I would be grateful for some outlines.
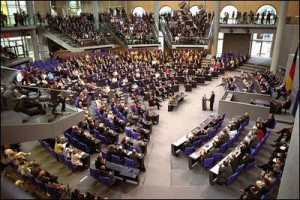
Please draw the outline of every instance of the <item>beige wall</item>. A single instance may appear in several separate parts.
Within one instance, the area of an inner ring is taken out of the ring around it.
[[[46,15],[48,12],[50,15],[50,1],[34,1],[35,13],[37,13],[39,11],[42,16]]]
[[[251,10],[256,12],[258,8],[264,5],[271,5],[275,7],[278,13],[280,6],[280,1],[221,1],[221,9],[227,5],[231,5],[236,6],[238,10],[242,12]],[[140,0],[138,1],[127,1],[127,12],[131,12],[135,7],[140,6],[144,8],[148,12],[154,12],[154,1],[144,1]],[[119,6],[126,7],[126,1],[98,1],[99,9],[100,12],[107,11],[108,8],[113,7]],[[50,13],[49,1],[34,1],[36,13],[38,10],[43,15],[49,12]],[[288,7],[287,16],[294,17],[299,16],[299,1],[290,1]],[[214,1],[190,1],[190,6],[202,4],[206,4],[206,11],[214,11]],[[182,1],[159,1],[159,8],[166,5],[171,7],[174,10],[179,10],[178,3]],[[83,5],[87,12],[92,12],[93,5],[92,1],[82,1],[82,5]],[[58,15],[61,10],[66,7],[66,1],[57,1],[58,9]],[[187,2],[188,5],[188,1]]]
[[[275,7],[278,13],[280,6],[280,1],[222,1],[221,4],[221,9],[227,5],[232,5],[236,6],[238,10],[242,12],[246,11],[248,12],[251,10],[256,12],[262,5],[271,5]],[[130,12],[136,7],[139,6],[143,7],[146,11],[147,12],[153,12],[154,8],[154,4],[153,1],[143,1],[139,0],[141,1],[127,1],[128,7],[127,11]],[[293,16],[291,17],[299,16],[299,1],[290,1],[288,7],[287,16]],[[206,10],[209,11],[213,11],[214,9],[214,1],[190,1],[190,6],[197,5],[201,3],[206,4]],[[172,9],[179,10],[178,3],[182,1],[159,1],[159,5],[161,9],[162,6],[169,5]]]

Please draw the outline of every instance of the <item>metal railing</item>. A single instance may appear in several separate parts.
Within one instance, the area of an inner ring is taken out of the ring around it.
[[[272,17],[268,23],[265,17],[263,20],[260,17],[259,19],[255,18],[252,21],[249,17],[245,18],[242,17],[238,18],[229,18],[223,17],[225,18],[220,18],[219,24],[248,24],[265,25],[276,25],[277,21],[277,20],[273,18]]]

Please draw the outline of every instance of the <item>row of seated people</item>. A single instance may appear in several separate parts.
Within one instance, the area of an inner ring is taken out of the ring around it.
[[[75,188],[74,191],[72,191],[70,195],[70,199],[75,200],[83,200],[81,199],[91,200],[95,199],[96,200],[104,199],[108,199],[107,197],[97,196],[96,196],[93,194],[89,192],[87,192],[81,193],[79,189]]]
[[[276,101],[277,100],[282,97],[283,97],[284,101],[290,93],[291,92],[286,89],[286,83],[282,76],[278,75],[276,75],[273,73],[268,69],[265,70],[265,71],[261,73],[257,71],[256,71],[253,73],[251,73],[252,77],[256,80],[259,85],[261,90],[262,90],[262,93],[268,94],[275,97]]]
[[[239,148],[240,154],[239,153],[237,157],[234,153],[229,156],[228,160],[225,160],[220,167],[219,172],[219,173],[215,182],[220,185],[224,184],[228,184],[228,179],[231,175],[236,177],[242,172],[238,170],[242,169],[247,170],[253,167],[256,162],[254,158],[253,157],[265,142],[268,136],[268,135],[264,136],[263,138],[259,138],[258,133],[257,135],[258,130],[255,126],[246,136],[241,143],[241,145],[237,148]],[[237,151],[239,149],[236,149],[236,153]]]
[[[252,166],[255,161],[254,156],[261,147],[265,142],[266,141],[268,136],[269,136],[267,128],[271,127],[269,126],[274,126],[274,115],[270,114],[267,120],[261,121],[257,120],[256,124],[243,140],[241,145],[239,146],[240,150],[240,153],[237,158],[235,154],[231,154],[229,158],[229,160],[225,160],[221,167],[220,166],[219,174],[216,180],[216,183],[221,184],[227,184],[227,180],[229,176],[234,175],[236,174],[234,173],[241,173],[236,171],[238,167],[243,166],[242,168],[245,169],[249,169],[251,165]],[[272,122],[272,125],[268,124]],[[246,165],[250,164],[248,167]]]
[[[16,172],[20,173],[24,179],[29,181],[32,183],[36,184],[37,188],[48,193],[46,194],[48,195],[52,198],[60,198],[64,192],[66,195],[68,191],[68,188],[64,185],[57,182],[58,177],[49,173],[46,169],[42,168],[41,169],[40,163],[34,160],[30,161],[25,158],[31,153],[25,153],[21,151],[18,152],[8,147],[4,149],[4,156],[9,164],[16,169]]]
[[[63,87],[69,91],[78,93],[82,92],[86,94],[81,96],[86,96],[94,90],[99,89],[101,94],[105,95],[107,93],[105,88],[98,87],[93,84],[89,84],[85,79],[92,76],[96,81],[93,80],[92,83],[96,83],[97,80],[109,77],[112,79],[121,75],[120,82],[130,76],[138,80],[145,79],[140,84],[146,88],[146,85],[155,81],[156,85],[149,86],[147,90],[154,90],[159,82],[164,80],[164,82],[174,80],[173,76],[167,74],[167,70],[165,71],[160,70],[156,73],[152,72],[151,66],[157,69],[160,64],[160,59],[162,63],[165,58],[161,52],[156,50],[151,51],[142,50],[144,51],[118,51],[110,56],[106,56],[100,53],[96,53],[88,55],[84,54],[77,57],[65,57],[60,64],[46,70],[42,67],[36,68],[31,66],[26,71],[39,80],[41,85],[54,89],[58,89]],[[147,59],[147,56],[156,60],[158,62],[153,62]],[[42,76],[43,73],[53,74],[48,77]],[[186,53],[179,53],[180,57],[184,57]],[[75,81],[73,86],[68,85],[68,83]],[[28,80],[28,84],[30,84],[32,80]],[[42,81],[48,78],[46,82]],[[146,61],[142,60],[146,59]]]
[[[193,16],[189,15],[178,15],[177,13],[172,16],[170,14],[161,16],[167,23],[169,29],[171,33],[172,37],[178,37],[179,41],[183,36],[183,38],[188,37],[206,37],[207,35],[207,28],[208,30],[210,25],[209,20],[207,14],[204,10],[201,10],[201,11],[197,13]]]
[[[196,139],[197,138],[202,135],[206,135],[206,136],[212,131],[216,131],[219,127],[223,121],[222,117],[223,116],[219,115],[215,117],[206,127],[202,128],[197,132],[192,132],[193,134],[192,136],[188,137],[188,139],[182,146],[182,150],[183,150],[187,147],[191,147]]]
[[[140,42],[138,43],[150,43],[155,40],[155,34],[153,28],[154,20],[153,13],[146,13],[141,16],[139,16],[132,14],[114,15],[111,13],[102,13],[99,15],[102,15],[106,22],[110,23],[118,34],[122,39],[125,39],[127,44],[130,44],[129,40],[135,40]]]
[[[90,165],[89,160],[89,154],[86,153],[77,148],[68,142],[67,141],[63,141],[62,142],[60,138],[51,138],[43,140],[42,139],[42,144],[46,149],[51,148],[53,151],[55,158],[59,161],[64,163],[69,169],[73,171],[80,170],[82,171]]]
[[[107,150],[103,149],[101,151],[103,156],[106,160],[111,161],[117,164],[126,165],[127,165],[128,158],[134,161],[134,166],[130,166],[132,167],[141,169],[142,171],[146,171],[146,169],[144,165],[144,159],[145,155],[141,153],[138,153],[136,149],[128,150],[123,148],[121,144],[120,145],[116,144],[112,144],[108,146]],[[103,155],[104,153],[105,155],[105,156]]]
[[[60,31],[60,32],[65,33],[73,38],[77,41],[79,42],[83,39],[88,39],[92,41],[96,44],[104,44],[105,40],[104,41],[104,37],[100,31],[95,29],[94,23],[93,16],[91,18],[89,14],[81,13],[81,15],[79,16],[62,16],[58,15],[54,16],[48,15],[47,21],[48,21],[49,28]],[[82,24],[86,24],[83,27]]]
[[[289,147],[289,144],[293,126],[289,128],[284,128],[276,133],[281,135],[275,140],[276,144],[272,145],[274,149],[271,153],[269,160],[266,164],[260,165],[257,166],[262,170],[255,184],[251,184],[245,188],[241,190],[242,194],[241,193],[240,199],[258,199],[265,198],[263,199],[269,198],[273,190],[273,186],[280,181],[284,167],[285,161]]]
[[[246,125],[249,121],[249,115],[250,114],[246,113],[244,115],[236,119],[229,124],[224,127],[217,135],[212,138],[213,142],[212,144],[212,148],[211,148],[208,150],[201,149],[201,150],[199,153],[200,157],[199,161],[202,165],[205,158],[207,158],[211,157],[214,153],[222,153],[226,150],[227,146],[223,151],[222,147],[227,144],[227,142],[231,137],[237,135],[235,134],[239,134],[239,131],[238,131],[242,123]]]

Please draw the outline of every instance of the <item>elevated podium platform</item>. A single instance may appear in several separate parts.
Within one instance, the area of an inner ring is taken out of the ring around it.
[[[66,130],[72,126],[75,125],[84,119],[84,111],[75,107],[67,105],[66,112],[54,114],[38,115],[30,117],[24,114],[16,112],[12,110],[2,111],[1,114],[1,145],[20,143],[29,141],[45,139],[49,138],[53,138],[61,134]]]

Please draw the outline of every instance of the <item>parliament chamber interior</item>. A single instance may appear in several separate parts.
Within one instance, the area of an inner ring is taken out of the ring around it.
[[[208,199],[299,199],[299,1],[1,1],[1,199]]]

